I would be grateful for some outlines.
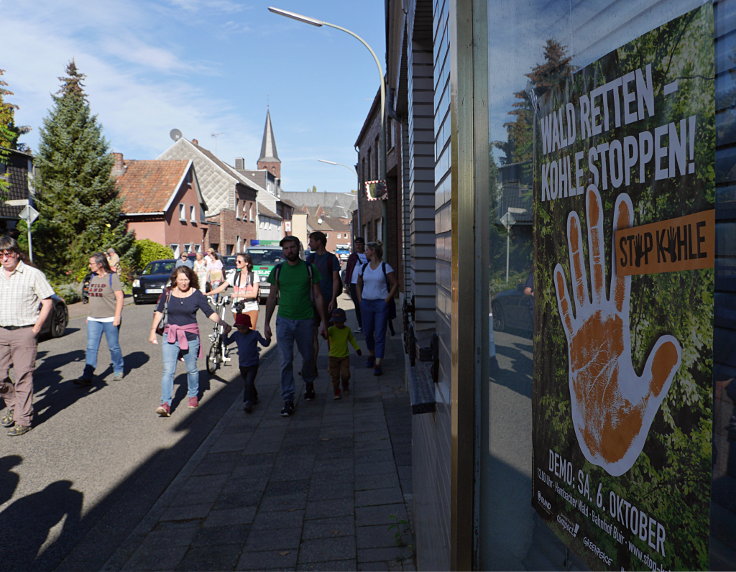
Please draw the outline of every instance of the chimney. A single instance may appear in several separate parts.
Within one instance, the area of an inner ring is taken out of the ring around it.
[[[240,157],[235,159],[235,168],[238,170],[245,170],[245,159],[242,157]]]
[[[123,153],[119,152],[112,153],[114,159],[114,163],[112,169],[112,177],[116,178],[124,174],[126,169]]]

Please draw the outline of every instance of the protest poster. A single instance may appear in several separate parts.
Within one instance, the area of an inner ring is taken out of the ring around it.
[[[534,271],[535,308],[533,411],[534,419],[533,505],[558,536],[593,569],[642,570],[707,569],[711,468],[713,333],[715,147],[713,6],[708,3],[649,32],[554,82],[533,87],[536,108],[534,166]]]

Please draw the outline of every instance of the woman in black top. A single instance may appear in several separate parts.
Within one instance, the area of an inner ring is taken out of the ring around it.
[[[211,320],[216,323],[223,323],[226,332],[230,331],[230,326],[222,321],[217,313],[210,307],[204,294],[200,291],[197,277],[193,270],[186,266],[180,266],[172,272],[169,285],[159,299],[153,318],[149,339],[151,343],[158,344],[156,329],[166,313],[167,319],[162,342],[163,365],[161,405],[155,410],[158,415],[165,417],[170,416],[173,387],[173,381],[178,359],[183,358],[187,369],[188,391],[188,408],[198,407],[199,374],[197,359],[201,353],[200,335],[196,317],[197,310],[201,310]]]

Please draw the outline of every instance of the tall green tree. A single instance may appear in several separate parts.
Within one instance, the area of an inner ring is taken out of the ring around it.
[[[535,65],[526,76],[529,80],[528,88],[514,93],[516,100],[512,105],[513,109],[507,113],[512,116],[513,120],[503,124],[507,131],[507,141],[494,144],[505,153],[504,164],[531,161],[533,154],[533,133],[534,111],[529,96],[529,90],[533,90],[536,96],[540,97],[551,88],[556,86],[563,82],[575,71],[575,67],[570,64],[571,57],[567,55],[565,46],[553,39],[547,39],[543,49],[544,63]]]
[[[66,67],[66,76],[60,77],[61,88],[53,97],[53,106],[43,123],[39,149],[35,162],[38,172],[36,187],[36,201],[39,217],[34,224],[34,252],[40,265],[51,278],[58,280],[74,274],[86,265],[90,254],[112,246],[123,255],[133,242],[133,235],[126,232],[126,225],[121,216],[121,204],[111,172],[113,160],[96,116],[92,114],[84,88],[85,75],[80,73],[73,59]]]

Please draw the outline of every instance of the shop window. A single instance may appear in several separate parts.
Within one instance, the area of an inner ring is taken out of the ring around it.
[[[491,568],[494,561],[513,569],[550,550],[546,543],[564,543],[569,559],[534,564],[599,569],[705,569],[718,567],[723,554],[736,548],[736,539],[723,532],[736,524],[731,491],[736,490],[736,386],[727,389],[736,377],[736,326],[731,308],[736,307],[736,274],[732,253],[715,254],[715,311],[713,270],[694,266],[671,268],[682,261],[689,217],[711,217],[699,227],[726,233],[736,227],[733,163],[733,94],[736,88],[733,51],[735,1],[717,2],[714,44],[714,5],[697,0],[557,2],[488,0],[489,147],[491,180],[489,193],[490,383],[483,387],[480,474],[480,528],[493,533],[480,535],[480,568]],[[666,266],[646,266],[659,255]],[[716,249],[705,237],[703,252]],[[721,524],[708,526],[714,513]],[[685,295],[687,304],[672,303]]]

